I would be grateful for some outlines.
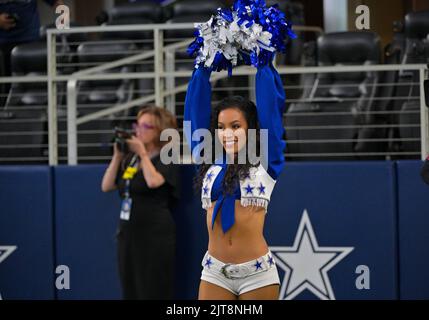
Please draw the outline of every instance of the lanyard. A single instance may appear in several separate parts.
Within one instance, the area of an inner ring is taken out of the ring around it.
[[[130,198],[130,183],[133,178],[138,171],[138,156],[134,155],[130,162],[129,166],[127,168],[124,173],[122,177],[125,181],[125,188],[124,195],[126,199]]]

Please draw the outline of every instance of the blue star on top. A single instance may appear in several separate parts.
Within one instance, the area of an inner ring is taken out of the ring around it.
[[[207,195],[209,190],[210,189],[206,186],[204,186],[203,189],[204,194]]]
[[[245,174],[247,175],[244,176],[245,179],[250,179],[250,175],[249,172]]]
[[[268,262],[270,265],[270,266],[274,265],[274,261],[272,256],[269,256]]]
[[[205,263],[205,267],[206,265],[209,269],[210,267],[210,265],[214,263],[211,261],[211,257],[208,257]]]
[[[262,263],[257,260],[255,264],[254,265],[256,268],[255,272],[256,271],[260,269],[262,270]]]
[[[211,180],[214,175],[212,172],[209,172],[206,177],[207,181],[211,181]]]
[[[254,187],[252,187],[248,184],[246,188],[245,186],[246,194],[250,194],[249,193],[253,195],[253,191]]]
[[[265,187],[261,182],[259,188],[258,186],[259,192],[260,196],[261,194],[265,194]]]

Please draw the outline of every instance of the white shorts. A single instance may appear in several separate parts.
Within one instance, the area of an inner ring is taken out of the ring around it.
[[[218,260],[206,252],[202,262],[203,269],[200,279],[221,287],[229,291],[238,296],[247,292],[270,285],[276,284],[280,284],[277,268],[273,256],[270,252],[263,256],[251,261],[239,264],[228,264]]]

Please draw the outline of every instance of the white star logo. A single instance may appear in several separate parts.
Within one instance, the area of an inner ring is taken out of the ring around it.
[[[0,246],[0,263],[4,261],[11,253],[17,249],[17,246]],[[1,293],[0,295],[0,300],[2,300]]]
[[[0,246],[0,263],[4,261],[12,252],[16,250],[17,246]]]
[[[294,242],[293,247],[270,247],[270,249],[277,258],[276,263],[285,273],[280,290],[280,299],[289,300],[293,299],[306,289],[310,291],[320,299],[327,300],[334,300],[335,298],[328,275],[328,271],[332,268],[350,253],[355,248],[351,247],[319,247],[316,237],[306,210],[304,210]]]

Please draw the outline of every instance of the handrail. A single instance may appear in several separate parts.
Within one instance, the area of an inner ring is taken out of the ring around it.
[[[175,94],[187,91],[187,84],[175,87],[174,82],[175,77],[190,77],[193,70],[183,71],[174,71],[174,52],[189,45],[192,39],[185,39],[177,43],[164,45],[163,31],[182,29],[194,29],[194,23],[179,23],[177,24],[160,24],[84,27],[74,27],[70,29],[61,30],[51,29],[47,30],[48,42],[48,66],[51,71],[47,77],[22,77],[12,79],[16,82],[48,81],[49,95],[49,126],[50,130],[49,134],[50,164],[54,165],[58,163],[57,152],[51,156],[51,151],[57,147],[56,136],[56,112],[52,109],[55,105],[53,93],[56,93],[56,83],[61,82],[67,82],[68,134],[68,140],[69,164],[77,164],[77,125],[103,117],[152,101],[159,105],[164,105],[164,99],[169,99],[167,108],[174,109],[174,103],[172,99]],[[54,69],[55,63],[55,35],[64,34],[100,32],[145,31],[153,31],[153,50],[136,54],[131,56],[76,72],[70,75],[57,75]],[[101,75],[103,80],[126,79],[154,79],[154,94],[120,104],[82,117],[77,117],[77,87],[78,81],[84,81],[99,80],[101,76],[97,73],[153,57],[155,71],[151,72],[125,73],[109,73]],[[423,80],[427,70],[424,64],[402,65],[331,66],[299,67],[277,67],[279,74],[306,74],[329,73],[397,71],[410,70],[419,71],[421,92],[420,97],[420,105],[424,99]],[[421,108],[420,113],[421,117],[421,149],[422,157],[429,152],[429,129],[427,109]],[[253,77],[257,70],[251,67],[242,66],[234,69],[233,75]],[[294,26],[294,31],[313,32],[323,35],[323,29],[311,26]],[[228,78],[226,71],[213,74],[211,81],[216,81],[223,78]],[[0,78],[0,84],[8,81]],[[164,88],[162,79],[166,79]]]
[[[190,29],[194,29],[196,23],[202,23],[206,21],[197,21],[193,23],[164,23],[160,24],[122,25],[95,26],[87,27],[73,27],[69,29],[47,29],[47,36],[66,34],[81,33],[113,32],[134,31],[142,31],[165,30]],[[323,29],[317,26],[307,26],[295,25],[291,27],[295,31],[305,31],[314,32],[318,33],[323,34]]]

